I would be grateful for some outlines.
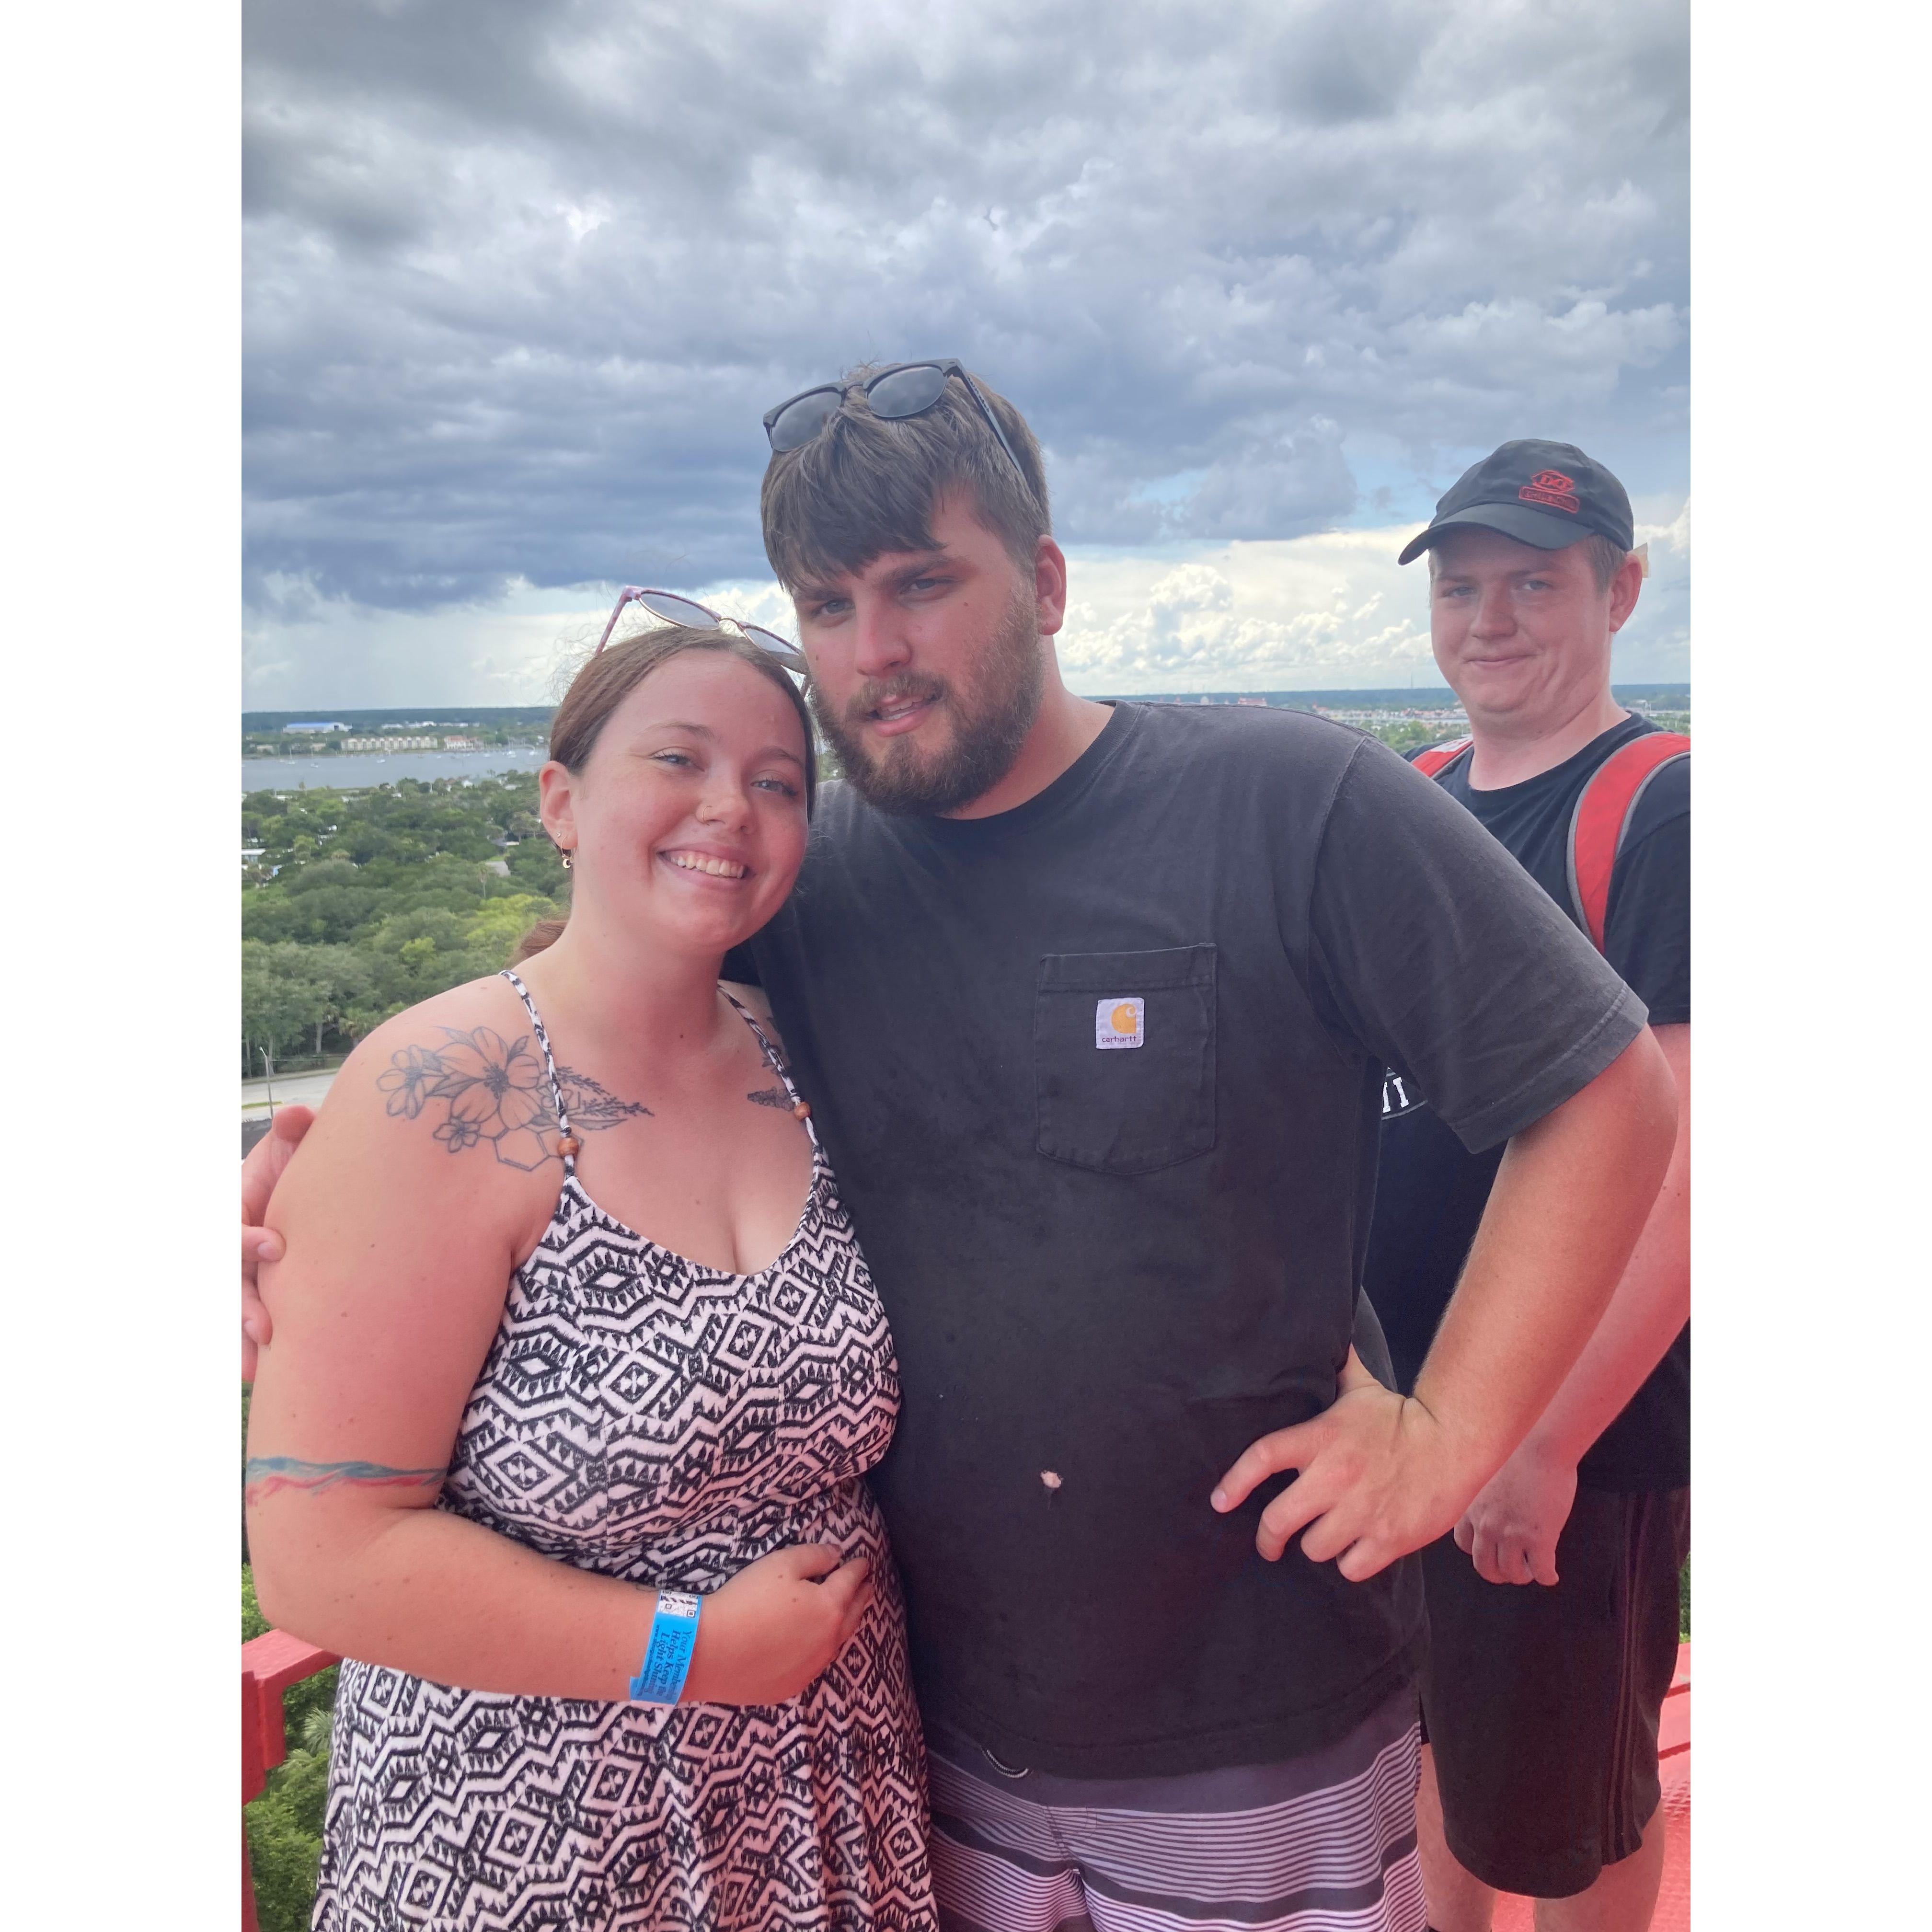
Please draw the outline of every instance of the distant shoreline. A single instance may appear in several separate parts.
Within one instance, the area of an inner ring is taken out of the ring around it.
[[[349,734],[406,726],[452,729],[464,726],[501,730],[547,728],[554,708],[548,706],[446,708],[401,706],[380,710],[319,707],[284,711],[244,711],[241,716],[244,734],[282,732],[288,725],[315,722],[338,724]],[[1232,703],[1244,696],[1293,708],[1435,709],[1453,706],[1456,701],[1446,686],[1353,688],[1233,689],[1203,692],[1082,692],[1101,701]],[[1688,683],[1618,684],[1612,688],[1619,700],[1636,699],[1678,710],[1688,707],[1691,686]]]
[[[1192,704],[1202,703],[1228,704],[1257,699],[1280,708],[1427,712],[1460,708],[1460,701],[1446,685],[1413,687],[1307,690],[1252,690],[1211,692],[1082,694],[1105,701]],[[1614,685],[1612,694],[1622,704],[1640,703],[1652,708],[1681,710],[1690,709],[1689,683]]]
[[[241,761],[242,794],[295,788],[360,790],[409,779],[458,778],[480,779],[511,772],[533,772],[547,760],[547,750],[539,746],[498,747],[474,751],[305,754],[244,757]]]
[[[244,754],[242,760],[242,793],[306,789],[362,790],[406,779],[473,779],[536,770],[547,758],[544,745],[526,743],[458,750]],[[1184,705],[1245,704],[1336,712],[1356,723],[1370,713],[1416,716],[1452,729],[1462,716],[1459,700],[1447,686],[1389,688],[1108,694],[1100,700]],[[387,711],[308,710],[299,712],[244,712],[244,730],[260,734],[281,729],[278,720],[339,724],[357,736],[386,726],[458,725],[500,728],[545,724],[550,713],[529,707],[473,708],[439,713],[422,707],[399,707]],[[1690,686],[1682,684],[1613,686],[1618,701],[1649,711],[1689,712]]]

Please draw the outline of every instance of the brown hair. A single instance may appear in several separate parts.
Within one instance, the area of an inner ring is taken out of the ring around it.
[[[548,755],[574,774],[581,770],[608,721],[631,692],[650,674],[673,658],[694,650],[716,652],[737,657],[782,690],[799,719],[805,742],[805,799],[808,818],[814,807],[817,779],[817,759],[812,721],[799,690],[779,664],[758,645],[734,632],[661,625],[614,644],[595,656],[578,672],[552,718]],[[508,963],[514,967],[553,944],[565,929],[566,918],[538,921],[520,940]]]
[[[1606,591],[1631,554],[1610,538],[1594,533],[1584,540],[1598,592]]]
[[[874,416],[862,389],[853,387],[822,430],[800,448],[772,456],[761,489],[761,514],[766,550],[776,578],[788,590],[861,570],[884,552],[933,548],[929,519],[940,495],[955,486],[970,489],[979,520],[999,535],[1022,573],[1031,573],[1038,538],[1052,532],[1048,494],[1038,442],[1014,406],[975,376],[1024,472],[1018,474],[962,382],[949,377],[940,400],[921,415],[892,420]],[[878,372],[878,364],[861,364],[842,380],[854,385]]]

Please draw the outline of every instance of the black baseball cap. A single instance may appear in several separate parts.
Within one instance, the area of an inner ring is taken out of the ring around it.
[[[1438,502],[1432,521],[1401,552],[1398,562],[1406,566],[1433,544],[1448,530],[1470,526],[1488,528],[1539,549],[1559,550],[1595,534],[1606,537],[1628,553],[1634,546],[1634,518],[1628,494],[1616,476],[1574,446],[1535,439],[1507,442],[1462,475]]]

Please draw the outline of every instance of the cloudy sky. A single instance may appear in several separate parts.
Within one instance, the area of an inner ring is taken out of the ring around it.
[[[246,0],[245,704],[253,707],[538,703],[622,581],[675,586],[788,628],[758,534],[764,408],[859,360],[956,353],[1016,401],[1040,436],[1073,584],[1061,656],[1076,687],[1095,692],[1433,683],[1420,566],[1399,572],[1395,553],[1464,466],[1513,435],[1580,442],[1625,481],[1654,571],[1617,658],[1624,681],[1688,677],[1688,16],[1681,0],[957,0],[945,8],[773,0]]]

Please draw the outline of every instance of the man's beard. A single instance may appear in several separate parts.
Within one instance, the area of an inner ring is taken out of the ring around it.
[[[940,814],[952,811],[984,794],[1008,773],[1038,715],[1044,691],[1045,664],[1034,600],[1022,590],[1016,593],[981,664],[970,693],[962,694],[942,681],[911,672],[866,684],[847,704],[842,717],[835,715],[814,685],[807,686],[812,710],[823,734],[840,760],[845,776],[868,803],[882,812],[901,814]],[[937,754],[922,754],[913,741],[916,734],[890,742],[876,756],[867,749],[862,735],[865,720],[872,711],[900,697],[935,700],[951,712],[954,729],[949,746]]]

